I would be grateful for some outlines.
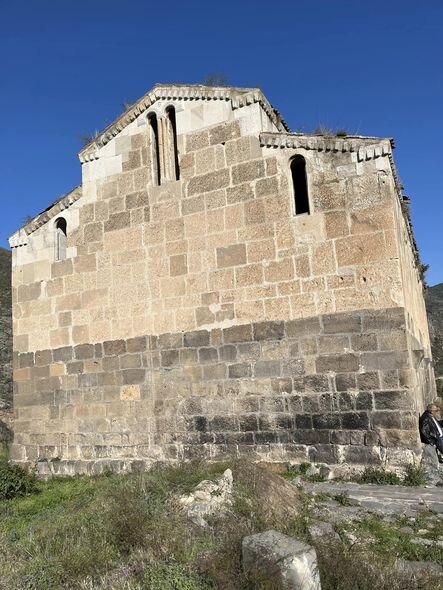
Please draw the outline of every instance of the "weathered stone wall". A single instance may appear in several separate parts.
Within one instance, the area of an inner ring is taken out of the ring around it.
[[[28,247],[15,250],[15,350],[27,351],[150,334],[219,327],[256,320],[293,319],[356,309],[405,306],[396,240],[393,211],[397,197],[386,156],[378,158],[384,162],[383,184],[375,160],[355,162],[355,152],[282,149],[276,151],[260,145],[259,137],[242,136],[242,119],[179,136],[181,181],[152,186],[150,151],[147,130],[135,125],[105,147],[111,154],[83,165],[83,196],[62,214],[67,218],[69,231],[69,259],[61,263],[53,263],[53,220],[31,234]],[[288,161],[297,151],[306,157],[312,215],[295,216]]]
[[[0,411],[11,408],[12,404],[12,312],[11,289],[11,257],[10,252],[0,248]]]
[[[416,382],[411,368],[404,311],[400,308],[328,315],[301,320],[254,323],[209,331],[205,330],[144,337],[20,354],[17,359],[16,434],[13,456],[16,460],[64,459],[53,468],[65,471],[98,471],[116,462],[127,466],[133,462],[149,464],[156,460],[185,459],[199,457],[214,458],[224,454],[247,455],[266,460],[324,461],[333,464],[379,464],[386,460],[404,462],[418,446],[414,400]]]
[[[417,411],[422,413],[427,405],[436,398],[436,390],[432,360],[430,337],[421,276],[418,266],[421,263],[411,247],[411,236],[412,228],[408,227],[410,222],[407,215],[401,210],[400,204],[397,200],[394,211],[396,217],[397,239],[404,294],[404,305],[407,312],[407,323],[410,336],[410,346],[413,364],[419,385],[416,393]],[[405,202],[404,207],[408,207]]]
[[[54,263],[54,223],[61,211],[32,226],[14,251],[14,340],[16,353],[16,417],[14,459],[22,461],[59,458],[64,469],[92,466],[96,460],[146,461],[202,455],[213,457],[226,451],[245,452],[269,459],[295,458],[357,463],[409,457],[417,447],[416,416],[425,393],[427,374],[416,362],[425,346],[414,302],[407,302],[400,252],[404,220],[396,215],[398,196],[391,165],[389,141],[371,138],[335,139],[279,135],[259,104],[235,110],[225,101],[176,103],[180,180],[156,185],[146,115],[134,119],[83,165],[83,191],[67,197],[62,214],[68,225],[68,258]],[[290,158],[297,153],[305,156],[311,215],[294,215],[294,199],[289,168]],[[156,102],[159,117],[170,102]]]
[[[413,336],[415,337],[426,358],[430,359],[431,355],[430,341],[427,317],[420,269],[418,268],[419,260],[414,252],[410,242],[412,229],[407,214],[403,212],[399,201],[396,199],[394,208],[395,220],[395,226],[397,230],[396,241],[398,245],[398,253],[400,264],[404,294],[404,306],[409,315],[409,327]],[[406,212],[409,204],[406,202],[403,205]]]

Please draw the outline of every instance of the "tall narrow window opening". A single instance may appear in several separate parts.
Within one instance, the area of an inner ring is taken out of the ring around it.
[[[160,153],[159,142],[159,133],[157,117],[154,113],[149,113],[148,118],[150,129],[151,157],[152,165],[152,176],[154,184],[160,185],[161,181]]]
[[[176,115],[174,106],[170,106],[166,109],[166,113],[168,122],[168,136],[169,150],[171,165],[171,179],[179,180],[180,176],[179,163],[178,153],[177,138]]]
[[[65,218],[58,218],[55,223],[55,261],[61,261],[66,259],[67,251],[67,224]]]
[[[306,162],[304,157],[300,155],[296,155],[291,161],[290,165],[292,178],[294,198],[295,210],[295,215],[310,213],[306,168]]]

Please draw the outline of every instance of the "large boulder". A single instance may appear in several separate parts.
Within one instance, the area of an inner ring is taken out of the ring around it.
[[[320,579],[318,569],[316,552],[313,547],[274,530],[269,530],[262,533],[255,534],[244,538],[242,544],[243,569],[248,578],[257,584],[268,584],[277,590],[321,590]]]

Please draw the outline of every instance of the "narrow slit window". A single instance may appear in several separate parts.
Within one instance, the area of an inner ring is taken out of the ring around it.
[[[168,130],[169,150],[171,166],[171,179],[179,180],[180,176],[179,163],[178,153],[177,138],[176,115],[174,106],[167,107],[166,113],[168,122]]]
[[[306,162],[304,157],[300,155],[296,155],[291,161],[290,165],[292,178],[295,209],[295,215],[306,214],[310,213],[309,199],[308,192],[306,169]]]
[[[161,184],[160,152],[159,145],[159,133],[157,117],[153,112],[148,117],[150,128],[151,157],[152,165],[152,176],[153,182],[157,185]]]
[[[55,261],[62,261],[66,259],[67,253],[67,224],[65,218],[58,218],[55,224]]]

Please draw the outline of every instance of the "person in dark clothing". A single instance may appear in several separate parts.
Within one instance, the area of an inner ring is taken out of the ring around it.
[[[443,457],[438,452],[443,453],[443,426],[441,421],[436,418],[439,408],[433,403],[428,405],[426,411],[419,417],[419,428],[421,441],[426,444],[430,444],[436,447],[438,456],[440,462],[443,462]]]

